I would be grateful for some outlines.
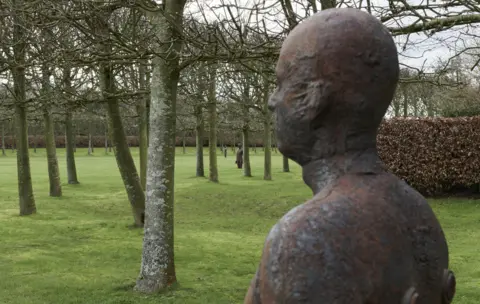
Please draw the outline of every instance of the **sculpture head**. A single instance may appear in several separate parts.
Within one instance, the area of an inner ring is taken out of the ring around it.
[[[310,17],[295,27],[285,40],[282,46],[276,68],[277,86],[269,101],[269,108],[276,113],[277,142],[279,150],[286,156],[303,166],[314,160],[364,149],[375,148],[377,130],[393,97],[398,80],[399,72],[397,49],[389,32],[380,22],[368,13],[355,9],[342,8],[325,10]]]

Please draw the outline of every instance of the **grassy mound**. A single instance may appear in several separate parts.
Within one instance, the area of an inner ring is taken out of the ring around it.
[[[0,157],[0,303],[10,304],[71,303],[93,304],[104,303],[126,304],[167,303],[241,303],[258,263],[264,239],[271,226],[287,211],[312,195],[301,180],[299,168],[291,163],[291,173],[281,173],[281,154],[273,155],[273,181],[263,181],[263,155],[252,153],[253,178],[244,178],[241,171],[235,167],[233,154],[226,159],[218,155],[220,184],[209,183],[206,179],[194,177],[195,169],[194,151],[190,149],[187,154],[177,153],[176,180],[176,263],[179,285],[177,289],[159,295],[145,296],[133,292],[132,288],[140,268],[142,232],[128,228],[132,221],[130,209],[113,155],[105,155],[104,149],[95,149],[95,156],[87,156],[86,150],[78,150],[76,154],[80,185],[63,185],[63,198],[49,198],[48,193],[48,175],[44,149],[32,154],[31,162],[38,215],[19,218],[16,178],[16,156],[7,150],[7,157]],[[477,303],[480,296],[480,262],[477,257],[480,247],[476,240],[480,239],[480,203],[466,200],[435,200],[432,205],[444,228],[450,245],[452,267],[458,277],[458,291],[455,302],[465,304]],[[66,180],[64,150],[59,150],[59,160],[63,180]]]

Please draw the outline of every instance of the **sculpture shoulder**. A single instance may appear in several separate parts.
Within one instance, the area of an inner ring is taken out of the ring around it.
[[[295,207],[288,212],[273,226],[268,235],[265,244],[265,249],[273,254],[276,251],[281,251],[285,248],[298,248],[302,247],[306,244],[326,244],[335,240],[330,235],[336,231],[342,231],[346,233],[350,230],[353,231],[362,226],[365,221],[358,221],[359,210],[357,210],[360,206],[339,192],[335,191],[327,191],[314,197],[308,201]],[[342,237],[339,233],[337,239]]]
[[[402,254],[411,247],[409,238],[401,237],[405,234],[393,219],[378,216],[383,210],[373,213],[363,210],[361,205],[339,192],[333,191],[315,197],[291,210],[276,223],[269,233],[265,243],[261,262],[257,276],[259,289],[266,298],[289,298],[296,303],[305,298],[312,298],[314,294],[324,299],[329,303],[328,299],[342,299],[342,303],[354,303],[353,299],[362,299],[357,293],[362,290],[364,278],[352,276],[352,272],[359,273],[371,272],[371,276],[380,282],[384,272],[373,270],[387,268],[396,274],[402,269],[411,267],[412,260],[403,258]],[[354,288],[347,294],[337,294],[339,284],[344,284],[348,279]],[[391,264],[387,258],[393,255],[396,263]],[[322,286],[322,290],[317,289]]]

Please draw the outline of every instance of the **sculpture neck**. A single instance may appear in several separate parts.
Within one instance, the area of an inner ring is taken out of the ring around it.
[[[349,151],[343,154],[336,154],[326,158],[321,158],[315,159],[302,167],[303,171],[303,180],[312,190],[314,194],[316,194],[339,178],[347,174],[376,174],[384,172],[384,167],[382,162],[378,156],[377,149],[375,147],[356,151]]]

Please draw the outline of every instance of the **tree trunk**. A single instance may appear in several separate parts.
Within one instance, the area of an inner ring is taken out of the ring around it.
[[[107,97],[107,107],[109,115],[109,127],[112,131],[112,144],[117,163],[132,209],[135,227],[143,227],[145,203],[145,196],[135,165],[134,161],[128,146],[127,141],[122,122],[118,101],[117,98]],[[108,68],[102,72],[102,82],[110,83],[106,76],[113,76],[107,72]]]
[[[264,103],[263,111],[264,115],[264,144],[265,148],[264,155],[264,180],[272,180],[271,157],[271,138],[272,130],[271,126],[272,114],[268,108],[269,90],[269,86],[268,79],[263,79],[264,83],[263,91]]]
[[[408,115],[408,94],[406,88],[404,88],[403,91],[403,117],[407,117]]]
[[[65,121],[66,131],[66,156],[67,172],[68,184],[79,184],[76,168],[75,158],[74,154],[75,148],[75,134],[73,129],[72,114],[71,110],[67,110]]]
[[[37,134],[36,129],[37,129],[34,123],[33,130],[33,143],[34,153],[37,153],[37,144],[38,146],[37,139]]]
[[[104,140],[105,154],[106,156],[108,153],[109,144],[108,143],[108,136],[109,138],[108,133],[109,133],[108,126],[108,118],[107,116],[107,120],[105,124]]]
[[[168,54],[162,57],[154,56],[153,61],[153,70],[151,90],[150,118],[147,184],[146,218],[141,268],[135,289],[142,292],[149,293],[158,292],[177,282],[174,259],[174,183],[177,88],[180,74],[179,67],[179,54],[181,50],[181,40],[179,36],[183,22],[183,11],[186,0],[167,0],[163,2],[164,11],[149,12],[150,18],[157,36],[153,46],[155,54]]]
[[[78,130],[76,124],[72,127],[74,128],[73,135],[73,149],[75,153],[77,151],[76,147],[77,149],[76,145],[77,141],[76,143],[76,138]]]
[[[222,154],[224,154],[223,152],[225,144],[224,146],[224,135],[222,129],[220,129],[219,132],[219,136],[220,140],[219,149]]]
[[[26,95],[25,82],[26,82],[25,71],[26,31],[24,27],[25,13],[23,9],[23,0],[13,0],[14,9],[13,12],[13,39],[16,43],[12,46],[13,50],[15,63],[11,71],[13,76],[15,103],[15,113],[17,148],[17,171],[19,198],[20,215],[28,215],[36,213],[36,208],[32,184],[29,155],[28,139],[27,114],[25,103],[26,99]]]
[[[5,123],[6,122],[2,121],[2,139],[1,143],[2,147],[2,156],[6,156],[5,147]]]
[[[138,121],[139,127],[139,147],[140,169],[140,179],[142,187],[145,191],[146,187],[147,168],[148,144],[148,127],[147,104],[148,95],[145,94],[141,97],[137,106]],[[142,59],[139,65],[139,84],[140,90],[145,91],[147,90],[146,67],[146,62]]]
[[[243,125],[242,128],[242,136],[243,158],[243,175],[246,177],[252,177],[251,170],[250,158],[249,139],[249,126],[250,120],[249,113],[249,109],[246,104],[242,104]],[[248,101],[250,94],[250,90],[248,82],[244,87],[243,96],[245,98],[244,103]]]
[[[249,145],[249,140],[248,136],[249,134],[248,125],[244,125],[242,129],[242,136],[243,156],[243,175],[246,177],[252,177],[251,170],[250,159],[249,154],[250,156]]]
[[[56,153],[56,141],[54,129],[54,121],[52,115],[49,110],[49,105],[44,105],[43,115],[44,121],[44,133],[46,149],[48,167],[49,181],[49,192],[50,196],[54,197],[58,197],[62,196],[62,192],[58,161]],[[49,69],[46,65],[42,65],[42,90],[46,98],[51,98],[50,93],[50,76],[51,74]]]
[[[400,99],[398,95],[396,95],[393,100],[392,102],[392,106],[394,111],[394,115],[395,117],[399,117],[400,115]]]
[[[141,185],[139,176],[136,169],[134,161],[129,148],[121,116],[118,98],[115,96],[116,88],[114,75],[113,64],[109,62],[100,62],[99,68],[100,87],[102,91],[102,95],[107,107],[109,127],[112,135],[112,143],[116,160],[132,210],[134,221],[134,226],[139,227],[143,227],[144,222],[145,200],[145,194]],[[112,47],[109,38],[108,22],[110,13],[107,15],[99,15],[96,19],[94,31],[100,36],[99,51],[106,56],[112,55]]]
[[[271,123],[270,119],[271,115],[268,111],[268,108],[267,110],[266,115],[264,123],[264,142],[265,146],[264,159],[264,180],[272,180],[271,163]]]
[[[186,154],[186,132],[184,129],[182,136],[182,150],[183,154]]]
[[[148,148],[149,142],[150,118],[150,108],[151,96],[151,92],[149,89],[149,92],[146,97],[146,122],[147,142],[147,150]],[[146,73],[146,87],[152,88],[151,87],[151,71],[147,70]],[[148,163],[148,158],[147,161]]]
[[[283,160],[283,172],[290,172],[289,165],[289,160],[286,156],[282,156]]]
[[[272,145],[271,147],[275,153],[278,153],[277,147],[276,136],[276,132],[274,128],[272,131],[272,135],[271,135],[273,139],[274,137],[275,141]]]
[[[321,5],[321,9],[324,10],[331,8],[335,8],[336,4],[336,1],[334,0],[320,0]]]
[[[11,131],[12,136],[13,134],[11,142],[11,148],[13,154],[15,151],[17,138],[16,133],[16,128],[17,122],[15,118],[15,116],[13,120],[12,119],[11,129],[12,133]],[[28,127],[27,125],[27,131],[26,131],[28,134]],[[28,139],[27,140],[28,142]]]
[[[414,97],[412,101],[413,103],[413,105],[414,117],[418,117],[419,111],[418,105],[418,101],[416,97]]]
[[[45,139],[47,158],[48,165],[49,183],[49,192],[50,196],[54,197],[58,197],[62,196],[62,192],[60,176],[57,157],[56,152],[55,137],[54,130],[54,124],[52,116],[50,112],[45,109],[44,111],[45,135]]]
[[[209,67],[209,84],[208,97],[209,129],[209,180],[218,184],[219,180],[218,176],[217,155],[216,147],[217,145],[217,130],[216,126],[217,122],[217,114],[216,110],[217,106],[216,95],[216,65],[214,65]]]
[[[93,151],[92,136],[91,130],[92,126],[92,122],[89,122],[89,126],[88,141],[88,155],[92,155]]]
[[[205,177],[204,168],[204,161],[203,150],[204,142],[203,138],[204,126],[202,107],[201,105],[195,105],[196,128],[196,177]]]

